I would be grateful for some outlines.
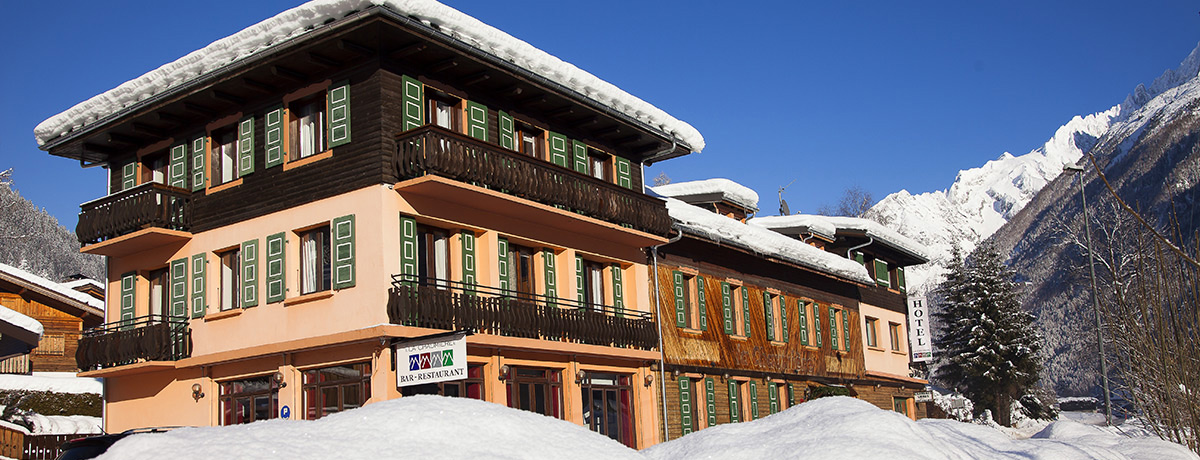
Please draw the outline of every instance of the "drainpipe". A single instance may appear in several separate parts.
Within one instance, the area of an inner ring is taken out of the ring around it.
[[[873,237],[868,235],[869,239],[867,242],[857,246],[852,247],[847,250],[847,259],[853,259],[853,253],[855,250],[863,248],[872,244],[874,240]]]
[[[669,432],[667,419],[668,413],[667,404],[665,399],[666,385],[666,378],[662,328],[661,299],[658,277],[657,252],[659,247],[679,241],[683,235],[682,231],[673,225],[672,228],[678,233],[665,243],[653,246],[650,249],[653,271],[655,308],[658,321],[656,321],[658,329],[658,343],[660,352],[659,361],[660,373],[659,378],[662,391],[661,395],[664,442],[669,440]]]

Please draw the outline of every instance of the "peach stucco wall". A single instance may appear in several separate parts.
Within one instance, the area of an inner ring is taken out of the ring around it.
[[[881,372],[896,375],[905,376],[909,374],[909,360],[907,336],[907,321],[905,315],[868,304],[860,303],[860,319],[863,337],[865,368],[866,372]],[[867,317],[877,318],[877,347],[866,347],[866,321]],[[892,350],[889,329],[889,322],[900,324],[900,351]]]

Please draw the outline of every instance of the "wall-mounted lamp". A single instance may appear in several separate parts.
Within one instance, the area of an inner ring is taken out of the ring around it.
[[[498,378],[502,381],[506,381],[509,377],[510,373],[510,367],[507,365],[502,365],[499,370],[499,374]]]
[[[726,382],[730,381],[731,375],[727,372],[723,374],[723,380]]]
[[[649,388],[652,384],[654,379],[654,374],[649,373],[645,375],[644,380],[644,385]]]
[[[284,376],[281,372],[275,372],[272,377],[273,381],[277,384],[277,388],[283,388],[287,386],[287,384],[284,380]]]
[[[583,370],[578,370],[576,374],[576,382],[577,384],[582,383],[586,376],[586,372]]]
[[[202,391],[202,386],[198,383],[196,383],[191,386],[193,399],[198,402],[199,399],[204,397],[206,395]]]
[[[879,390],[881,388],[881,384],[876,383],[874,387],[876,389],[874,390]]]
[[[772,379],[770,375],[765,375],[763,379],[764,384],[768,384],[771,382],[771,378]]]
[[[680,371],[677,369],[676,368],[673,372],[673,376],[677,381],[680,375]]]

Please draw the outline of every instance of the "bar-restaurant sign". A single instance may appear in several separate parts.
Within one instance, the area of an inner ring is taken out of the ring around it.
[[[465,379],[467,366],[466,341],[466,332],[427,338],[420,338],[398,344],[393,351],[396,361],[397,387],[434,383]]]

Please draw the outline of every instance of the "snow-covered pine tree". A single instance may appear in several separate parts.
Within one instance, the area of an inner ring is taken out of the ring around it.
[[[937,379],[965,394],[974,402],[977,414],[988,408],[997,416],[997,422],[1007,426],[1011,425],[1011,403],[1028,392],[1038,381],[1041,364],[1039,352],[1041,347],[1039,334],[1033,327],[1033,316],[1021,309],[1014,282],[1015,273],[1004,264],[1004,260],[992,242],[983,242],[965,263],[956,249],[945,281],[938,286],[942,306],[934,316],[943,326],[933,342],[944,358],[936,374]]]

